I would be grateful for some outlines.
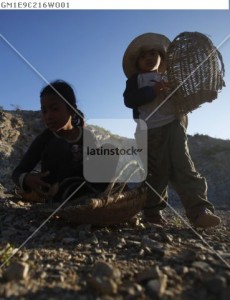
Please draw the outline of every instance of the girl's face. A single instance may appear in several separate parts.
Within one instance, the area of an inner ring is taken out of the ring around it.
[[[142,73],[154,71],[158,71],[161,61],[161,57],[158,51],[157,51],[153,49],[152,50],[144,51],[142,52],[137,61],[137,65],[140,72]]]
[[[44,122],[49,129],[54,132],[60,133],[64,130],[69,130],[73,128],[71,121],[72,121],[71,109],[69,108],[63,99],[57,95],[55,95],[49,94],[51,95],[46,95],[41,98],[41,110]]]

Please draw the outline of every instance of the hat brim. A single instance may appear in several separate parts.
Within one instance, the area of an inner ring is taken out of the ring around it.
[[[162,57],[164,58],[166,54],[170,41],[166,36],[160,34],[154,33],[145,33],[135,38],[128,46],[124,54],[122,63],[124,72],[127,78],[129,78],[135,74],[139,72],[138,71],[136,63],[138,57],[140,53],[143,49],[148,50],[154,49],[159,51]]]

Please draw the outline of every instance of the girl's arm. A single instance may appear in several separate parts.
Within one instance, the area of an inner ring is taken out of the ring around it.
[[[154,90],[152,86],[147,86],[140,88],[138,88],[137,79],[137,75],[135,75],[126,81],[126,88],[123,95],[124,97],[124,102],[127,107],[132,108],[137,108],[137,107],[153,101],[157,94]]]
[[[12,174],[12,178],[15,184],[22,188],[23,189],[27,189],[29,188],[25,186],[24,181],[25,177],[33,170],[40,160],[41,158],[41,154],[45,145],[47,138],[50,133],[46,130],[36,138],[35,139],[29,147],[22,159],[18,165],[14,170]]]

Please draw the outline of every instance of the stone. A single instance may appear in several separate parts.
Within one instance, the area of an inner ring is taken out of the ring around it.
[[[208,263],[201,261],[196,261],[192,263],[192,266],[196,268],[200,269],[207,272],[213,272],[213,270]]]
[[[118,285],[117,287],[117,285],[112,279],[106,278],[92,277],[88,279],[88,286],[94,290],[95,291],[104,295],[105,294],[113,294],[117,292]]]
[[[22,280],[27,278],[28,276],[29,268],[29,264],[28,264],[24,262],[13,262],[5,271],[3,275],[5,279],[9,281],[14,280]]]
[[[154,297],[161,297],[164,293],[166,289],[167,283],[167,275],[163,274],[159,279],[154,279],[149,281],[146,286],[148,293]]]
[[[101,278],[105,277],[110,278],[112,278],[116,280],[119,280],[121,276],[120,270],[107,263],[102,261],[98,261],[95,265],[92,274],[92,276],[95,276]]]
[[[215,276],[211,278],[206,280],[205,283],[205,285],[210,292],[214,294],[219,294],[227,286],[227,282],[226,278],[225,278],[221,276]]]
[[[144,235],[142,239],[142,247],[147,247],[153,250],[162,250],[164,246],[163,245],[163,244],[150,238],[148,237],[150,236]]]
[[[158,266],[155,266],[151,268],[147,268],[145,269],[141,272],[136,275],[136,282],[140,283],[142,282],[149,281],[151,279],[159,279],[162,274]]]

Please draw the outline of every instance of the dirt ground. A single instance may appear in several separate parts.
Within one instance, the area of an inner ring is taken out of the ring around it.
[[[164,227],[151,225],[143,222],[140,214],[129,222],[112,226],[93,227],[89,225],[73,225],[55,215],[46,223],[47,216],[43,211],[44,205],[26,203],[14,198],[1,198],[0,206],[0,299],[77,299],[81,300],[102,299],[142,299],[225,300],[230,299],[230,209],[218,210],[217,214],[223,219],[221,225],[214,229],[194,231],[190,228],[173,212],[168,207],[164,213],[169,223]],[[177,210],[183,217],[183,211]]]

